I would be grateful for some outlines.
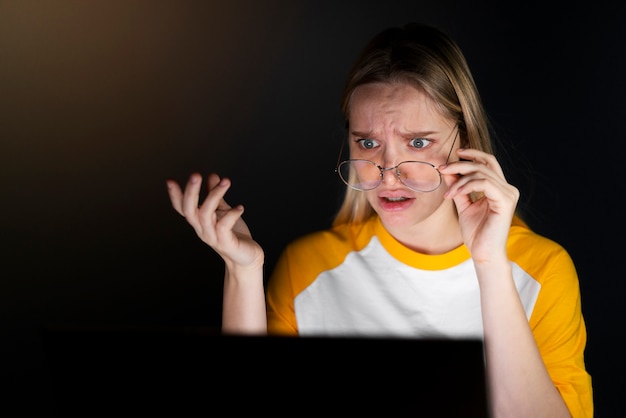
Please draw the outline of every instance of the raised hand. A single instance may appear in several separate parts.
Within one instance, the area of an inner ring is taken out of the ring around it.
[[[258,243],[252,239],[250,230],[242,218],[244,210],[242,204],[232,207],[224,200],[224,196],[232,184],[228,178],[221,178],[213,172],[207,177],[208,194],[204,201],[199,205],[199,200],[202,178],[198,173],[192,173],[185,187],[184,194],[178,183],[172,180],[166,182],[169,195],[172,205],[177,212],[182,215],[193,228],[202,241],[214,249],[224,260],[227,266],[231,268],[257,268],[264,263],[264,252]]]
[[[457,180],[448,185],[449,189],[445,196],[453,199],[457,208],[463,240],[470,251],[474,260],[478,262],[487,261],[496,256],[506,256],[506,244],[512,219],[519,197],[519,190],[507,182],[500,165],[493,155],[474,149],[458,149],[457,154],[463,160],[440,167],[440,172],[445,175],[446,180],[450,178],[449,174],[460,174]],[[476,201],[471,200],[470,193],[479,196]]]

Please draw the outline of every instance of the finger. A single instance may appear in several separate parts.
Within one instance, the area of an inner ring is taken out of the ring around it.
[[[172,205],[175,210],[181,215],[183,215],[182,207],[182,203],[183,197],[182,191],[178,183],[172,180],[166,180],[166,184],[169,197]]]
[[[236,222],[241,219],[244,209],[242,205],[238,205],[225,212],[225,214],[220,218],[216,224],[216,233],[220,240],[228,237],[232,237],[232,235]]]
[[[486,166],[486,165],[469,161],[461,161],[457,162],[451,163],[444,167],[440,167],[439,171],[444,175],[444,178],[449,189],[449,193],[458,191],[465,187],[470,181],[472,181],[484,179],[492,181],[495,183],[506,183],[505,179],[493,170]]]
[[[469,160],[475,164],[484,165],[489,168],[493,170],[500,176],[504,177],[503,171],[499,163],[494,155],[490,154],[474,149],[462,148],[457,150],[457,155],[463,160]]]
[[[220,199],[217,204],[217,210],[227,210],[232,207],[224,200],[224,196],[227,191],[230,187],[232,183],[227,177],[221,178],[215,173],[211,173],[208,177],[207,181],[209,189],[209,195],[211,195],[212,191],[219,186],[227,187],[225,189],[220,191],[219,189],[215,190],[221,193]]]
[[[207,177],[207,185],[209,190],[210,190],[216,187],[219,183],[221,179],[216,173],[210,173]]]
[[[494,157],[488,154],[480,152],[480,161],[470,161],[464,160],[453,162],[438,168],[439,172],[443,174],[450,189],[455,193],[466,186],[466,184],[473,180],[479,180],[483,179],[491,181],[497,184],[506,184],[507,182],[498,163]],[[451,177],[453,181],[448,180]]]
[[[519,193],[518,189],[501,179],[491,179],[474,175],[463,177],[448,190],[445,195],[446,198],[453,198],[459,204],[468,204],[471,193],[476,193],[487,198],[492,211],[499,212],[510,206],[515,206],[519,197]]]
[[[498,189],[503,187],[507,184],[505,180],[498,176],[490,170],[485,169],[484,171],[479,170],[463,175],[454,183],[450,185],[448,190],[446,193],[446,197],[451,197],[460,194],[469,194],[475,192],[482,193],[486,193],[490,190]],[[475,163],[467,163],[469,164],[476,165]]]
[[[448,183],[449,189],[446,193],[447,197],[461,193],[481,192],[485,192],[489,184],[493,184],[499,187],[503,187],[508,184],[497,161],[493,155],[476,150],[469,149],[460,153],[466,159],[451,163],[445,166],[440,167],[439,171],[447,178],[454,173],[459,177],[455,181]],[[467,158],[476,158],[468,162]]]
[[[190,177],[185,187],[183,195],[182,208],[183,214],[190,224],[197,229],[198,224],[197,219],[197,213],[200,189],[202,180],[201,176],[197,173],[193,173]]]
[[[225,194],[229,189],[231,185],[230,179],[226,178],[220,178],[216,175],[211,175],[208,180],[210,185],[209,192],[205,200],[198,209],[199,215],[202,219],[209,219],[212,215],[218,211],[223,211],[231,209],[231,207],[224,199]]]

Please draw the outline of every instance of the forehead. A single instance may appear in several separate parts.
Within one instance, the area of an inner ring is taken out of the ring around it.
[[[359,86],[355,89],[351,98],[349,111],[351,128],[359,130],[366,129],[366,130],[382,128],[393,124],[396,129],[423,129],[430,128],[434,125],[452,125],[453,123],[450,119],[445,117],[441,108],[433,99],[420,89],[405,83],[372,83]]]

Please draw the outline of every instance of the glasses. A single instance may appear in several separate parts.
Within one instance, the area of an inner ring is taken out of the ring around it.
[[[442,183],[442,175],[434,165],[430,163],[421,161],[404,161],[393,167],[385,168],[369,160],[357,159],[352,159],[343,161],[339,163],[335,170],[339,175],[341,179],[347,186],[360,191],[366,191],[375,189],[382,183],[385,171],[390,171],[394,172],[396,176],[405,186],[414,191],[421,192],[431,192],[437,189]],[[458,129],[456,134],[446,160],[447,164],[458,135]]]

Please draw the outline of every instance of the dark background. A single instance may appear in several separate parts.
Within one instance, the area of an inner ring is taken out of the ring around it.
[[[284,244],[301,234],[328,226],[336,209],[341,186],[333,171],[342,133],[339,99],[345,76],[362,45],[380,29],[414,20],[435,24],[450,33],[463,48],[495,127],[510,151],[501,158],[510,181],[522,190],[520,207],[533,228],[565,246],[578,268],[588,334],[587,367],[593,377],[597,418],[624,415],[625,363],[621,342],[626,320],[623,309],[623,209],[626,104],[626,5],[618,2],[566,2],[560,3],[429,1],[137,1],[18,1],[0,0],[0,188],[2,195],[0,223],[0,319],[3,323],[2,351],[7,379],[16,390],[27,389],[33,404],[46,389],[41,332],[51,327],[158,329],[164,328],[217,329],[220,323],[222,262],[171,207],[164,185],[168,177],[184,183],[191,171],[215,171],[234,180],[229,203],[243,203],[253,235],[266,249],[268,273]]]

